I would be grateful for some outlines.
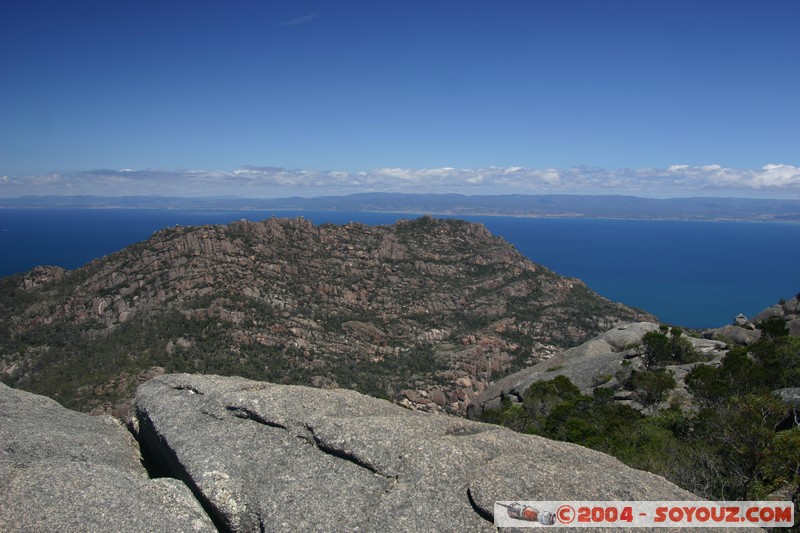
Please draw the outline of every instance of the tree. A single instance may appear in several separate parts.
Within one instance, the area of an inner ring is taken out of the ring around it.
[[[705,365],[698,365],[689,372],[685,378],[685,382],[689,390],[697,401],[708,407],[716,404],[727,399],[730,394],[730,390],[727,384],[720,377],[721,373],[720,369]]]
[[[724,358],[720,367],[716,368],[700,365],[690,371],[685,380],[690,391],[697,398],[706,405],[721,405],[727,403],[733,397],[755,392],[760,393],[769,392],[766,386],[767,374],[763,366],[754,360],[746,347],[733,347]]]
[[[800,382],[800,338],[796,337],[785,336],[771,339],[763,339],[750,347],[754,359],[760,366],[763,372],[762,377],[766,387],[773,390],[780,388],[797,386]]]
[[[636,392],[638,401],[644,406],[654,411],[656,406],[664,399],[667,392],[676,386],[676,382],[671,372],[664,370],[645,370],[647,371],[634,372],[631,378],[631,384]]]
[[[754,395],[750,394],[743,397],[734,397],[731,402],[731,408],[728,412],[727,423],[723,423],[721,437],[728,446],[728,451],[747,479],[747,495],[752,496],[752,484],[756,479],[756,472],[759,465],[773,447],[776,427],[786,416],[786,405],[778,399],[770,395]]]
[[[789,430],[778,432],[775,436],[773,446],[764,453],[757,469],[756,476],[756,482],[752,488],[755,497],[764,498],[772,492],[784,486],[800,481],[800,427],[795,427]]]
[[[788,336],[789,332],[784,318],[780,316],[775,316],[760,322],[759,328],[764,336],[774,340],[778,338]]]
[[[698,361],[698,356],[691,343],[683,334],[683,330],[678,327],[672,327],[670,333],[670,347],[672,359],[680,363],[688,363]]]
[[[645,368],[650,369],[661,367],[671,359],[671,349],[668,337],[663,333],[653,331],[647,333],[643,336],[642,343],[644,351],[642,357]]]
[[[575,400],[582,396],[579,389],[565,376],[558,376],[551,380],[535,382],[523,393],[523,404],[535,428],[541,430],[545,419],[562,402]]]

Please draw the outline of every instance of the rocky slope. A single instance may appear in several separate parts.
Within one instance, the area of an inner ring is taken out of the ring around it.
[[[468,410],[468,415],[472,418],[478,417],[484,409],[498,409],[502,399],[508,398],[513,402],[521,402],[525,391],[535,382],[549,380],[561,375],[565,376],[585,394],[591,395],[593,390],[599,387],[610,388],[615,391],[614,398],[618,401],[642,410],[641,406],[630,392],[622,389],[618,376],[632,370],[643,370],[641,340],[646,333],[659,331],[659,324],[648,322],[622,324],[582,344],[555,355],[549,359],[500,379],[492,384],[474,399]],[[720,341],[685,337],[702,358],[702,362],[666,365],[666,370],[676,378],[676,386],[660,405],[666,408],[672,403],[690,403],[683,379],[691,369],[699,364],[719,365],[727,350],[727,345]]]
[[[703,335],[708,338],[720,339],[739,344],[748,345],[753,343],[760,339],[762,334],[759,328],[766,322],[772,320],[780,320],[784,323],[787,333],[793,336],[800,337],[800,293],[792,298],[783,300],[763,310],[750,320],[742,315],[738,315],[731,324],[707,330]]]
[[[209,372],[320,387],[344,387],[391,399],[411,407],[464,413],[472,398],[498,377],[584,341],[622,321],[652,320],[652,316],[611,302],[590,291],[580,280],[563,278],[523,257],[510,244],[490,234],[482,225],[426,217],[385,227],[314,225],[303,219],[271,219],[259,222],[242,221],[225,226],[178,227],[161,230],[145,241],[71,272],[49,266],[0,280],[0,379],[12,385],[48,395],[74,408],[123,414],[137,384],[164,371]]]
[[[620,376],[645,369],[642,344],[644,336],[649,332],[658,332],[661,326],[653,321],[619,325],[577,346],[570,348],[536,364],[499,379],[473,398],[467,410],[469,418],[478,418],[485,409],[498,409],[506,398],[516,403],[522,401],[524,392],[535,382],[549,380],[561,375],[565,376],[585,394],[591,395],[594,389],[600,387],[614,389],[614,399],[642,411],[644,407],[637,402],[635,393],[623,389],[619,380]],[[672,405],[688,407],[694,403],[683,378],[697,365],[719,366],[732,345],[751,345],[762,337],[762,329],[767,321],[778,320],[790,336],[800,336],[800,298],[796,296],[765,309],[750,320],[742,315],[735,317],[730,325],[704,330],[702,339],[686,335],[681,337],[691,345],[696,361],[683,364],[674,362],[664,367],[675,379],[675,386],[653,410],[665,409]],[[776,393],[790,405],[800,389],[790,387]]]
[[[452,417],[415,412],[355,392],[270,384],[240,378],[183,374],[158,377],[139,387],[130,422],[143,446],[145,465],[163,477],[148,480],[130,436],[110,417],[93,417],[66,410],[51,400],[0,385],[0,502],[0,530],[14,532],[39,530],[76,531],[493,531],[493,502],[499,500],[692,500],[698,498],[658,476],[635,470],[604,454],[577,446]]]

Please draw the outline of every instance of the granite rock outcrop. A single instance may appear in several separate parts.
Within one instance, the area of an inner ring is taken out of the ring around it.
[[[469,418],[478,418],[485,409],[499,409],[504,398],[514,402],[521,402],[525,391],[535,382],[549,380],[562,375],[566,377],[584,393],[590,395],[596,387],[606,387],[616,390],[615,399],[640,410],[644,407],[637,403],[633,397],[620,390],[619,376],[632,370],[644,370],[642,340],[645,334],[659,331],[659,324],[648,322],[640,322],[620,325],[580,345],[562,352],[544,361],[498,380],[473,399],[468,412]],[[684,336],[705,363],[671,364],[665,367],[677,380],[676,388],[669,394],[672,401],[685,401],[688,394],[683,379],[696,364],[718,365],[725,354],[727,346],[724,342]],[[667,400],[662,406],[669,406]]]
[[[714,328],[704,331],[704,337],[724,340],[743,345],[749,345],[760,340],[762,333],[761,328],[763,324],[771,319],[781,319],[785,324],[786,330],[789,335],[800,337],[800,294],[792,298],[784,300],[761,311],[750,320],[741,314],[734,318],[732,323],[718,328]]]
[[[343,387],[393,399],[417,409],[463,413],[472,398],[503,373],[523,367],[586,340],[621,321],[650,320],[654,317],[600,297],[578,280],[562,277],[532,262],[480,224],[424,217],[387,226],[313,224],[304,218],[235,222],[224,226],[174,227],[156,232],[150,239],[71,271],[46,266],[0,281],[0,378],[8,384],[47,395],[81,410],[125,415],[136,386],[160,366],[170,372],[194,372],[239,375],[261,380],[325,387]]]
[[[0,511],[0,531],[11,532],[54,531],[106,531],[127,532],[156,531],[216,531],[215,526],[185,484],[173,478],[151,479],[142,463],[138,445],[129,432],[117,419],[107,416],[95,417],[66,409],[51,399],[10,388],[0,383]]]
[[[90,531],[218,531],[227,532],[294,531],[494,531],[493,502],[502,500],[693,500],[697,497],[660,477],[631,468],[598,451],[450,416],[414,411],[349,390],[328,390],[209,375],[172,374],[156,377],[140,386],[129,419],[130,433],[115,419],[69,411],[50,399],[0,386],[0,529],[5,532],[58,531],[63,533]]]
[[[346,530],[357,531],[493,531],[493,501],[505,499],[591,499],[606,500],[693,499],[692,495],[660,477],[629,468],[610,456],[571,444],[515,433],[500,427],[447,416],[416,412],[348,390],[325,390],[257,382],[231,377],[167,374],[140,386],[133,409],[140,439],[157,455],[166,458],[172,471],[187,482],[221,526],[230,531]]]

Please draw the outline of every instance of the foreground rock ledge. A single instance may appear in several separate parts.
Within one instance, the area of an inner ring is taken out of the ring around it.
[[[174,478],[150,479],[140,460],[138,445],[120,422],[108,416],[94,417],[66,409],[51,399],[10,388],[0,382],[0,532],[82,532],[217,531],[210,519],[184,484]]]
[[[697,497],[658,476],[629,468],[610,456],[575,445],[515,433],[503,428],[447,416],[412,412],[384,401],[345,390],[324,390],[251,381],[239,378],[198,375],[165,375],[139,386],[134,408],[141,440],[195,491],[220,528],[237,531],[492,531],[492,509],[494,500],[691,500]]]

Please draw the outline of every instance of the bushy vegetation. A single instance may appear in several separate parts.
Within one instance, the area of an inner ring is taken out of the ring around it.
[[[779,335],[769,336],[752,346],[732,348],[719,367],[699,365],[688,374],[686,381],[695,401],[689,409],[673,406],[651,417],[613,400],[614,392],[609,388],[597,387],[591,396],[585,395],[564,376],[535,383],[523,393],[522,402],[512,402],[507,397],[499,410],[486,410],[481,416],[484,421],[500,424],[518,431],[579,444],[613,455],[633,467],[659,474],[700,496],[713,500],[736,499],[761,499],[777,489],[800,481],[800,426],[787,405],[770,392],[787,386],[800,386],[800,338]],[[665,390],[674,387],[674,379],[658,366],[685,353],[679,343],[680,336],[657,333],[644,339],[645,350],[652,350],[651,369],[632,374],[626,384],[640,400],[661,401]]]
[[[402,347],[398,352],[382,357],[367,356],[357,357],[341,354],[319,354],[284,343],[272,345],[242,340],[237,334],[237,326],[208,313],[197,313],[224,303],[227,308],[244,311],[249,320],[268,321],[275,310],[260,300],[229,293],[223,296],[207,295],[188,300],[179,308],[171,307],[147,314],[135,314],[128,320],[109,330],[89,319],[78,323],[57,321],[17,333],[0,334],[0,355],[13,370],[0,376],[6,384],[53,398],[69,408],[87,410],[102,404],[114,404],[132,396],[138,383],[136,376],[158,365],[167,371],[241,376],[250,379],[297,385],[337,385],[375,396],[389,398],[415,381],[427,379],[447,367],[447,362],[435,354],[431,346]],[[341,322],[369,317],[350,313],[324,325],[333,331],[341,330]],[[7,323],[0,322],[0,333],[11,326]]]
[[[662,326],[660,332],[649,332],[644,335],[642,341],[643,354],[642,359],[646,369],[662,368],[669,364],[683,364],[697,362],[700,358],[689,341],[684,337],[682,328]]]

